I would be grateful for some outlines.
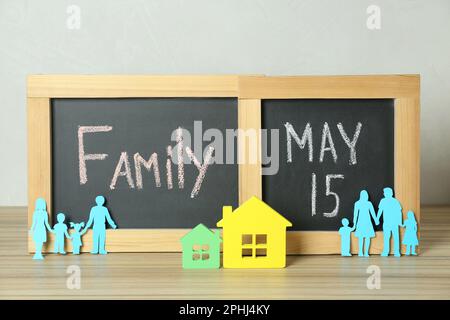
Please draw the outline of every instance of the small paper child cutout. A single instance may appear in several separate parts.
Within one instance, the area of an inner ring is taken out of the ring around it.
[[[353,228],[349,227],[349,221],[346,217],[341,220],[343,226],[339,229],[339,233],[341,237],[341,256],[352,256],[350,250],[351,237],[351,233],[353,230]]]
[[[407,214],[407,218],[401,226],[402,227],[406,228],[402,243],[406,246],[406,255],[417,255],[416,250],[415,252],[415,247],[419,244],[417,234],[417,223],[413,212],[408,210]]]
[[[81,230],[84,226],[85,225],[84,222],[78,223],[76,223],[70,222],[70,228],[71,226],[74,230],[75,231],[71,234],[72,240],[72,253],[75,254],[80,254],[80,249],[82,245],[81,235],[82,236]]]
[[[67,231],[68,229],[66,224],[64,223],[65,219],[65,215],[62,213],[58,213],[57,218],[58,223],[54,225],[53,231],[51,231],[55,234],[55,238],[54,253],[67,254],[64,250],[65,244],[65,237],[69,238],[67,239],[71,239],[71,238]]]

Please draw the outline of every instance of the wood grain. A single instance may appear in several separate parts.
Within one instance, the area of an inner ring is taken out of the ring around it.
[[[34,201],[39,197],[44,198],[47,203],[47,209],[51,213],[51,194],[52,196],[51,187],[51,121],[50,98],[28,98],[27,120],[28,140],[28,197],[29,201],[28,212],[28,225],[31,226]]]
[[[388,299],[450,299],[450,207],[430,207],[422,209],[422,235],[421,239],[422,253],[418,257],[384,258],[379,256],[343,258],[337,255],[287,256],[287,269],[249,270],[229,269],[207,270],[182,270],[180,253],[111,253],[105,257],[87,254],[61,256],[48,253],[43,261],[34,261],[26,251],[27,217],[26,208],[0,208],[0,299],[365,299],[369,300]],[[380,266],[381,276],[381,290],[369,290],[365,284],[368,278],[367,267],[372,265]],[[66,270],[70,266],[79,266],[81,273],[81,289],[68,290],[66,283],[69,275]]]
[[[242,99],[280,99],[303,98],[386,98],[419,97],[420,76],[416,75],[357,75],[355,76],[276,76],[272,77],[260,76],[247,76],[239,78],[239,97]]]
[[[239,202],[241,204],[253,196],[255,196],[261,199],[262,195],[261,164],[261,139],[260,135],[261,123],[261,101],[258,99],[239,99],[238,106],[238,128],[244,130],[248,130],[255,133],[256,141],[252,142],[250,138],[242,134],[239,137],[239,144],[243,144],[245,162],[239,165]],[[250,151],[257,152],[252,156],[257,160],[251,164],[249,160],[251,157]],[[256,142],[256,146],[250,147],[250,144]]]
[[[395,165],[394,169],[395,173],[395,196],[401,203],[403,207],[403,214],[405,218],[408,210],[415,212],[416,219],[420,222],[420,111],[419,98],[411,98],[400,98],[395,100],[395,105],[394,109],[395,115]]]
[[[197,75],[95,75],[30,75],[28,78],[28,97],[75,98],[90,98],[101,97],[105,98],[126,97],[237,97],[238,93],[238,76],[230,75],[217,76]]]

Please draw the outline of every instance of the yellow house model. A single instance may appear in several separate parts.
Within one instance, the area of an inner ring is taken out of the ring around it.
[[[286,227],[293,226],[290,222],[264,202],[255,197],[252,197],[233,212],[232,207],[228,206],[223,207],[223,218],[216,225],[223,228],[223,268],[281,268],[285,267],[286,261]]]

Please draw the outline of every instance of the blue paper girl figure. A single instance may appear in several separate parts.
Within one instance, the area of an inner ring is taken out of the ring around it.
[[[48,221],[48,214],[46,210],[46,203],[44,199],[38,198],[35,203],[35,211],[33,212],[32,225],[30,229],[30,233],[32,234],[33,240],[35,244],[35,254],[32,258],[36,260],[40,260],[44,259],[42,253],[42,249],[43,245],[47,240],[47,230],[52,232],[51,228]]]
[[[57,224],[55,224],[52,232],[55,233],[54,253],[65,254],[66,254],[65,249],[64,251],[65,245],[65,237],[69,238],[67,239],[71,239],[71,238],[67,231],[68,229],[67,225],[64,223],[65,219],[65,215],[62,213],[58,213],[57,218]]]
[[[346,217],[341,220],[343,226],[339,229],[339,233],[341,237],[341,256],[352,256],[350,251],[351,237],[351,233],[353,230],[353,228],[349,227],[349,221]]]
[[[417,223],[413,212],[412,211],[408,211],[407,216],[407,218],[402,226],[402,227],[406,228],[402,243],[407,246],[406,247],[406,255],[418,255],[415,251],[415,247],[419,244],[417,234]]]
[[[366,190],[362,190],[360,193],[360,198],[354,205],[353,229],[356,229],[355,235],[358,239],[359,251],[358,256],[368,257],[371,238],[375,237],[375,233],[370,216],[374,219],[376,223],[378,222],[373,205],[369,200],[368,194]]]
[[[379,221],[383,214],[383,233],[384,243],[383,250],[380,256],[388,256],[390,251],[390,245],[391,233],[394,241],[394,257],[400,257],[399,242],[399,228],[402,224],[402,209],[401,205],[399,201],[393,197],[393,190],[388,187],[383,189],[384,194],[384,198],[380,202],[378,209],[377,220]]]
[[[86,226],[83,230],[82,234],[84,234],[90,227],[93,223],[93,247],[91,253],[94,254],[100,253],[101,254],[108,254],[105,248],[106,232],[106,220],[113,229],[116,229],[117,227],[115,223],[110,216],[109,212],[107,208],[102,205],[105,203],[105,198],[102,196],[97,196],[95,200],[97,205],[91,208],[89,219]]]
[[[70,222],[70,226],[74,229],[73,233],[71,234],[72,240],[72,253],[76,255],[79,254],[80,254],[80,249],[82,245],[82,239],[81,241],[82,232],[80,232],[82,227],[84,227],[84,222],[78,223],[76,223]]]

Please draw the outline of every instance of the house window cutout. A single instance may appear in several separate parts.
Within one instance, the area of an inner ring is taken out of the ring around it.
[[[267,234],[242,234],[242,243],[241,247],[242,253],[242,258],[262,258],[267,257]]]
[[[261,244],[267,245],[267,234],[256,234],[256,245],[263,245]]]
[[[252,249],[250,248],[243,248],[242,251],[242,257],[249,257],[251,258],[253,254]]]
[[[256,248],[256,249],[255,253],[257,258],[262,257],[267,257],[267,249],[265,248]]]
[[[251,245],[253,241],[253,235],[249,234],[243,234],[242,237],[242,245]]]
[[[201,244],[194,244],[192,247],[193,254],[192,256],[192,260],[195,261],[199,261],[209,260],[210,258],[209,252],[210,248],[211,247],[207,244],[199,245]]]

